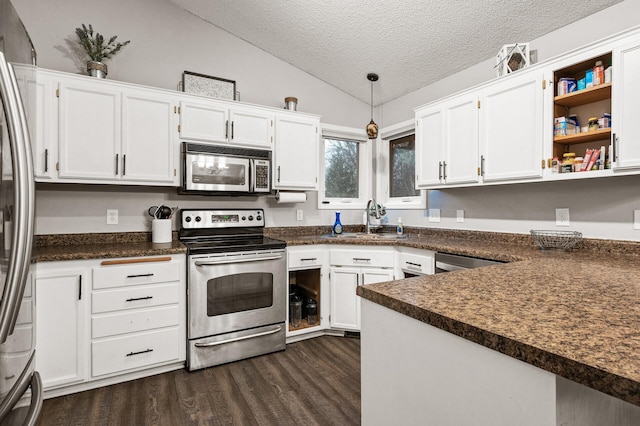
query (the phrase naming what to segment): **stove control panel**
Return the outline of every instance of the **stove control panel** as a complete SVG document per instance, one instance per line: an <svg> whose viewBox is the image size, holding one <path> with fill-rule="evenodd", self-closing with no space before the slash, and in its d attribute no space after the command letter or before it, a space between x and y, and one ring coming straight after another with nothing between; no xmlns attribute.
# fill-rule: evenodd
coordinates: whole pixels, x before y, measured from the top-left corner
<svg viewBox="0 0 640 426"><path fill-rule="evenodd" d="M248 227L265 227L264 211L260 209L213 210L182 209L181 212L181 226L185 229L227 228Z"/></svg>

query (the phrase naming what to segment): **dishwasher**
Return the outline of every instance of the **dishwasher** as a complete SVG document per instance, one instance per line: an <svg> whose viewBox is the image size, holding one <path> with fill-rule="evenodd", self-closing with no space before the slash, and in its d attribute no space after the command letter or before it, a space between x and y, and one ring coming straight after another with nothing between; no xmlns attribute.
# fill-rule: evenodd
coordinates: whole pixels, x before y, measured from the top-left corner
<svg viewBox="0 0 640 426"><path fill-rule="evenodd" d="M495 265L505 263L505 262L467 256L436 252L435 257L435 274L481 267Z"/></svg>

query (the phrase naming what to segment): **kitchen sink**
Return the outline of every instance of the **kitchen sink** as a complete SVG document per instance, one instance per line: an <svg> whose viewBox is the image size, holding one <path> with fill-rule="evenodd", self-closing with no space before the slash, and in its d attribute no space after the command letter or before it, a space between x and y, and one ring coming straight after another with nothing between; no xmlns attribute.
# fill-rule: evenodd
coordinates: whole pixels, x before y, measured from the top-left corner
<svg viewBox="0 0 640 426"><path fill-rule="evenodd" d="M353 233L331 234L326 234L321 236L321 238L349 239L362 239L385 240L396 240L407 239L409 235L403 234L404 235L399 235L392 233L374 233L368 234L363 232L361 233Z"/></svg>

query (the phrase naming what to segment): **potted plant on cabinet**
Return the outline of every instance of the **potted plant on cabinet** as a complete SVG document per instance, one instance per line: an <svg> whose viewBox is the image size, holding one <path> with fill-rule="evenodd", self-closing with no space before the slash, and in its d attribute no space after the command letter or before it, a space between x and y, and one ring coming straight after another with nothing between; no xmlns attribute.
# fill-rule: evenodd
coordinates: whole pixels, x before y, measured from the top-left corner
<svg viewBox="0 0 640 426"><path fill-rule="evenodd" d="M130 39L122 43L116 42L117 36L113 36L105 42L105 38L99 33L94 31L90 23L88 27L83 24L75 30L79 43L91 60L87 62L87 71L89 75L101 78L105 78L107 74L107 66L103 62L104 60L112 57L124 47L130 43Z"/></svg>

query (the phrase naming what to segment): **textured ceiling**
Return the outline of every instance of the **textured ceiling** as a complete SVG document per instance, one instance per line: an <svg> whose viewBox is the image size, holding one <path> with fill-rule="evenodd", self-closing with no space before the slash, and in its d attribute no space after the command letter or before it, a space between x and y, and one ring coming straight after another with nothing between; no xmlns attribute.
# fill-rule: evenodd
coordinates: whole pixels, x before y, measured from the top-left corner
<svg viewBox="0 0 640 426"><path fill-rule="evenodd" d="M370 103L370 84L365 75L370 72L379 73L380 79L374 88L374 103L378 105L418 89L456 72L495 56L504 44L529 41L621 1L615 0L395 0L169 0L176 5L312 75L366 102Z"/></svg>

